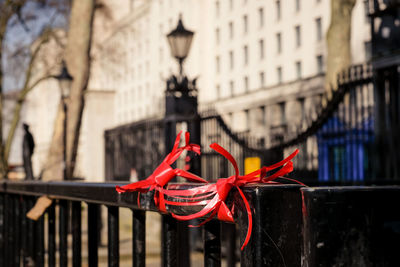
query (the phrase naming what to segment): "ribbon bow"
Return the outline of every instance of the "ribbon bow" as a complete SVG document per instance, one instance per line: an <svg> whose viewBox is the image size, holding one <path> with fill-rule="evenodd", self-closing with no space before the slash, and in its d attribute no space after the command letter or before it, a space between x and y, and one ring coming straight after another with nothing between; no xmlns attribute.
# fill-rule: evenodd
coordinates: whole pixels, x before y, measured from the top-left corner
<svg viewBox="0 0 400 267"><path fill-rule="evenodd" d="M150 176L143 180L123 186L116 186L117 193L131 192L136 191L144 193L154 190L156 191L154 198L155 203L159 208L161 212L166 212L166 209L164 199L164 195L160 191L164 186L176 176L180 176L185 178L190 181L205 183L209 183L203 179L196 175L184 170L178 168L174 169L170 166L179 158L183 151L192 151L199 155L200 155L200 146L196 144L189 144L190 136L189 132L185 132L185 146L179 147L180 140L182 131L178 133L172 150Z"/></svg>
<svg viewBox="0 0 400 267"><path fill-rule="evenodd" d="M174 218L181 220L190 220L203 217L209 215L203 222L198 225L190 227L195 227L203 225L217 215L218 219L226 221L234 222L233 215L234 205L230 209L225 202L229 192L234 187L237 189L244 203L246 209L248 220L248 227L246 237L241 249L243 250L250 240L252 229L252 215L249 203L240 187L250 183L271 183L275 179L289 173L293 170L293 164L291 161L298 153L297 149L285 159L277 163L270 166L264 167L256 171L240 177L237 163L231 154L223 148L214 142L210 147L230 161L235 170L235 175L225 178L219 179L216 184L209 184L194 188L185 190L178 190L160 189L163 194L174 200L163 199L166 205L185 206L204 206L199 212L188 215L179 215L171 213ZM276 169L282 167L272 175L266 176L267 172ZM296 182L298 181L288 178L284 178Z"/></svg>

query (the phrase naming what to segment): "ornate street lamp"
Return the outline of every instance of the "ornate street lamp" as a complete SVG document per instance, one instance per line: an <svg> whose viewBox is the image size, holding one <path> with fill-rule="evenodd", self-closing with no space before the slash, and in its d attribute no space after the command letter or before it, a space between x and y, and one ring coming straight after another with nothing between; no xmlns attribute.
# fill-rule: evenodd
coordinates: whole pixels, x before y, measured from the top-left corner
<svg viewBox="0 0 400 267"><path fill-rule="evenodd" d="M170 47L172 56L176 58L178 60L180 67L180 75L182 75L183 68L182 65L184 60L187 56L189 52L191 45L194 33L184 28L182 21L182 17L180 14L177 27L173 30L167 35L168 42Z"/></svg>
<svg viewBox="0 0 400 267"><path fill-rule="evenodd" d="M63 180L68 180L67 170L66 153L67 121L67 114L68 108L66 102L70 95L72 82L73 81L73 77L69 74L65 61L63 59L62 64L62 66L60 74L54 77L58 80L60 88L61 94L61 99L63 106L64 115L63 130Z"/></svg>

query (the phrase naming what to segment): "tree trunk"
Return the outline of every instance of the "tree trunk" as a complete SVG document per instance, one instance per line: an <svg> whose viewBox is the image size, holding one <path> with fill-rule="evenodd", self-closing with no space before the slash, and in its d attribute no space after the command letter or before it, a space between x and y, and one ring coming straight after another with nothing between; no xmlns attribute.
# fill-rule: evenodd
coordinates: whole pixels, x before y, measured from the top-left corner
<svg viewBox="0 0 400 267"><path fill-rule="evenodd" d="M72 4L66 52L65 57L68 69L74 79L72 83L71 90L70 99L67 103L68 107L67 134L67 176L72 177L75 165L74 163L76 158L83 110L84 106L84 93L87 87L90 71L90 53L92 30L92 25L95 7L95 0L90 0L82 1L74 0ZM60 175L63 164L62 160L63 156L63 142L62 133L63 129L62 124L63 120L62 109L59 109L56 118L56 125L51 143L47 162L53 162L52 168L46 168L43 173L43 180L48 180L63 179Z"/></svg>
<svg viewBox="0 0 400 267"><path fill-rule="evenodd" d="M327 90L331 89L335 90L337 86L337 74L344 69L351 65L351 29L352 11L357 0L331 0L331 20L327 35L327 48L328 52L327 59L326 86Z"/></svg>

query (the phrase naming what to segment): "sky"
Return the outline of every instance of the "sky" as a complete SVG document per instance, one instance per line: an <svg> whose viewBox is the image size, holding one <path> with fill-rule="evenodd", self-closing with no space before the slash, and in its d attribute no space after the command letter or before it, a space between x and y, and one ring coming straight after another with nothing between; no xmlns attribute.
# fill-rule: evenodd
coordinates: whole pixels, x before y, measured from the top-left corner
<svg viewBox="0 0 400 267"><path fill-rule="evenodd" d="M48 5L43 5L33 1L28 1L21 12L25 22L25 25L18 20L16 15L11 19L7 29L5 40L3 47L3 60L2 64L4 73L3 87L5 92L21 89L25 79L25 71L29 57L30 50L29 47L38 37L44 29L48 27L55 28L62 28L66 29L68 24L66 12L64 11L66 5L59 1L55 6L50 0ZM19 57L14 56L17 51L23 51ZM63 2L68 2L67 0Z"/></svg>

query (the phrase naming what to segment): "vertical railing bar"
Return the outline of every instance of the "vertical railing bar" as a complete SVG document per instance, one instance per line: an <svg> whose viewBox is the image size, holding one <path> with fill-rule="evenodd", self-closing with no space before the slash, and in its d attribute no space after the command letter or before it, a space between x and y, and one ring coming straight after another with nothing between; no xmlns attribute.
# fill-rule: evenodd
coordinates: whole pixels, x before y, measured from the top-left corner
<svg viewBox="0 0 400 267"><path fill-rule="evenodd" d="M73 267L81 267L81 214L81 202L75 201L73 202L72 203L72 227L73 249L73 255L72 257Z"/></svg>
<svg viewBox="0 0 400 267"><path fill-rule="evenodd" d="M98 244L99 238L98 233L99 223L98 219L100 206L96 204L88 204L88 266L91 267L97 267L98 265Z"/></svg>
<svg viewBox="0 0 400 267"><path fill-rule="evenodd" d="M5 202L4 204L5 199L5 195L4 193L0 193L0 266L5 266L5 253L6 243L5 234L6 232L5 227Z"/></svg>
<svg viewBox="0 0 400 267"><path fill-rule="evenodd" d="M48 212L48 266L51 267L55 267L56 260L55 259L56 243L55 234L56 236L55 219L55 204L53 203L48 209L47 214Z"/></svg>
<svg viewBox="0 0 400 267"><path fill-rule="evenodd" d="M14 207L13 198L10 194L6 194L5 201L6 218L5 216L6 224L6 230L5 234L6 238L5 257L5 266L14 266L14 259L15 249L14 244L15 246L14 237L15 226L14 223Z"/></svg>
<svg viewBox="0 0 400 267"><path fill-rule="evenodd" d="M133 256L132 263L133 267L145 267L146 242L145 238L146 234L146 215L144 211L137 210L133 210L132 223L132 258Z"/></svg>
<svg viewBox="0 0 400 267"><path fill-rule="evenodd" d="M215 267L221 267L221 250L220 227L220 222L217 220L212 220L204 225L203 231L204 249L204 266Z"/></svg>
<svg viewBox="0 0 400 267"><path fill-rule="evenodd" d="M43 215L39 217L35 223L35 266L44 266L44 219Z"/></svg>
<svg viewBox="0 0 400 267"><path fill-rule="evenodd" d="M23 196L21 196L21 233L20 237L21 247L21 257L23 265L24 266L26 266L26 261L28 257L28 240L27 236L28 232L28 220L26 216L27 212L27 207L28 203L27 202L27 198ZM2 265L0 264L0 266L4 266Z"/></svg>
<svg viewBox="0 0 400 267"><path fill-rule="evenodd" d="M163 215L162 218L162 266L167 267L177 266L177 224L176 220L171 217L173 216L167 215Z"/></svg>
<svg viewBox="0 0 400 267"><path fill-rule="evenodd" d="M30 266L33 264L34 258L34 249L35 245L34 232L34 228L35 222L32 220L27 218L27 256L24 261L25 266ZM33 204L34 198L32 197L27 197L27 211L28 211L33 207L34 203Z"/></svg>
<svg viewBox="0 0 400 267"><path fill-rule="evenodd" d="M118 207L117 207L112 206L108 207L108 266L111 267L118 267L119 265L119 211Z"/></svg>
<svg viewBox="0 0 400 267"><path fill-rule="evenodd" d="M67 240L68 234L68 202L65 200L60 200L59 203L59 257L60 267L67 267L68 265L68 238Z"/></svg>
<svg viewBox="0 0 400 267"><path fill-rule="evenodd" d="M20 266L21 252L21 238L20 240L21 232L21 228L22 224L21 219L21 213L20 196L15 194L14 199L14 207L15 217L14 224L16 228L14 232L15 252L15 257L14 262L15 260L15 266Z"/></svg>
<svg viewBox="0 0 400 267"><path fill-rule="evenodd" d="M225 242L226 250L227 267L235 267L236 263L236 226L235 224L231 224L225 223L223 226L227 235L226 235L225 239L226 238Z"/></svg>

